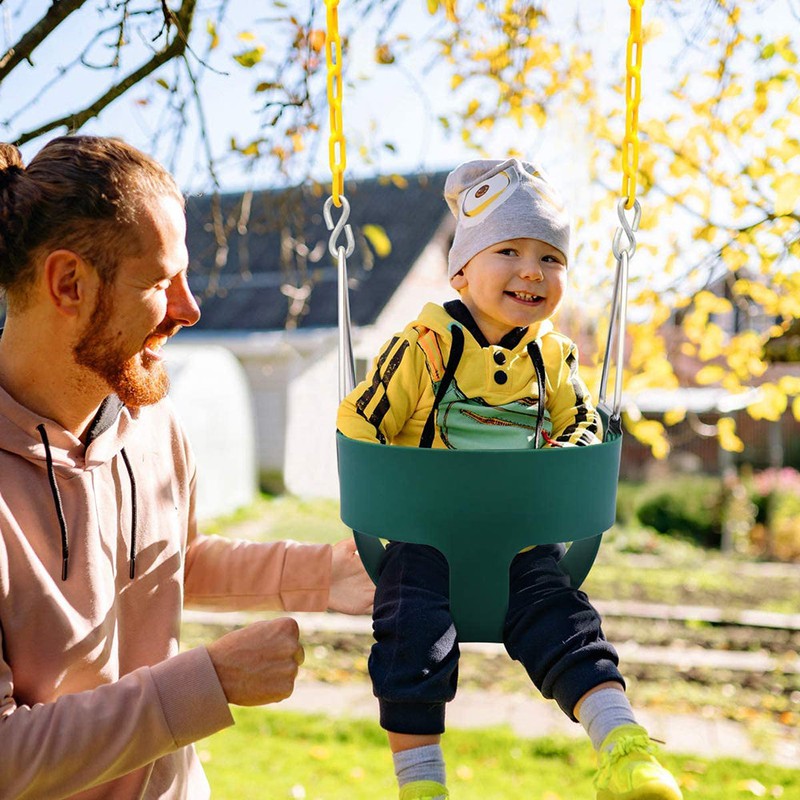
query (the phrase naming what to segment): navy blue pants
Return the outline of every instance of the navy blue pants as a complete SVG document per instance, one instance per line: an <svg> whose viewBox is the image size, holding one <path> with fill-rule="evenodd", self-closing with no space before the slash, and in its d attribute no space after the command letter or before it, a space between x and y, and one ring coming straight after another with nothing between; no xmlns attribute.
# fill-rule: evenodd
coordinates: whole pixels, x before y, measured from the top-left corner
<svg viewBox="0 0 800 800"><path fill-rule="evenodd" d="M454 698L457 684L459 647L449 608L449 567L443 555L431 546L391 542L387 547L376 590L373 618L374 642L368 663L375 695L379 700L381 726L388 731L411 734L436 734L444 732L445 704ZM554 699L571 719L576 702L588 691L606 680L626 684L617 668L618 654L603 636L600 617L583 592L572 588L557 563L564 551L564 545L542 545L514 557L510 569L510 600L504 628L504 643L510 657L521 662L533 682L545 698Z"/></svg>

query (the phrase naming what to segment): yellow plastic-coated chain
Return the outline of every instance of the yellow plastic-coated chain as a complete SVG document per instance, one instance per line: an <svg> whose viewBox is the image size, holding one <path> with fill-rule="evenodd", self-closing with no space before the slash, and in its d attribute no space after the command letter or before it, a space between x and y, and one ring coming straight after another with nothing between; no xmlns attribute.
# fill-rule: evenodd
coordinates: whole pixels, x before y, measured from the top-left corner
<svg viewBox="0 0 800 800"><path fill-rule="evenodd" d="M626 95L626 110L625 133L622 150L622 165L623 169L622 194L626 199L625 209L630 209L635 205L639 150L638 112L641 96L641 74L643 41L642 36L642 7L645 0L629 0L630 10L630 30L627 44Z"/></svg>
<svg viewBox="0 0 800 800"><path fill-rule="evenodd" d="M325 0L327 32L326 39L327 87L330 122L329 157L332 179L332 194L334 205L340 208L343 191L344 173L346 166L346 143L343 131L342 106L342 46L338 26L338 8L339 0Z"/></svg>

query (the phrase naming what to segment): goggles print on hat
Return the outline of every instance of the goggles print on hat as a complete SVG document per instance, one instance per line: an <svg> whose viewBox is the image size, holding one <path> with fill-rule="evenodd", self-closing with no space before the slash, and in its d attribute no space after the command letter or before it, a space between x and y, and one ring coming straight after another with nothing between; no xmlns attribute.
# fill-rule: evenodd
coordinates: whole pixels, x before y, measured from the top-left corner
<svg viewBox="0 0 800 800"><path fill-rule="evenodd" d="M531 238L543 241L556 248L567 258L569 247L569 216L557 192L542 173L532 164L514 159L503 161L479 160L462 164L449 174L445 187L445 197L457 220L456 232L449 256L449 277L455 275L477 253L499 242L517 238Z"/></svg>

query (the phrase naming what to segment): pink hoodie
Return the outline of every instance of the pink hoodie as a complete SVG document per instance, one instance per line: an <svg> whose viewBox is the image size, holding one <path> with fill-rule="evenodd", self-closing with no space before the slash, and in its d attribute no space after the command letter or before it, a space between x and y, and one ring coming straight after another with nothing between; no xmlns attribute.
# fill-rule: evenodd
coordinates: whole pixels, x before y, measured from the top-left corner
<svg viewBox="0 0 800 800"><path fill-rule="evenodd" d="M85 447L55 423L31 413L0 388L0 765L0 798L184 798L191 800L209 797L209 787L191 743L234 723L206 648L177 652L183 604L216 609L324 610L328 604L331 546L233 541L197 534L194 510L195 468L191 450L168 401L143 409L111 409L108 427ZM131 580L131 548L135 553L135 577Z"/></svg>

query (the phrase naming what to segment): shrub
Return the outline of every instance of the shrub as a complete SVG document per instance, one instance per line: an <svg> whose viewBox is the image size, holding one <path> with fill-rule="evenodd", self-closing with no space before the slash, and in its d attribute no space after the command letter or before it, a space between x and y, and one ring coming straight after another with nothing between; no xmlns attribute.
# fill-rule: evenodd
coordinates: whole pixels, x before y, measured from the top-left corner
<svg viewBox="0 0 800 800"><path fill-rule="evenodd" d="M791 468L773 468L755 474L746 481L751 499L756 508L755 524L750 535L751 545L759 554L784 560L800 560L800 472Z"/></svg>
<svg viewBox="0 0 800 800"><path fill-rule="evenodd" d="M720 479L706 476L694 475L690 477L675 477L653 490L643 499L636 512L639 522L660 532L687 539L706 547L718 547L721 539L722 521L722 488Z"/></svg>

